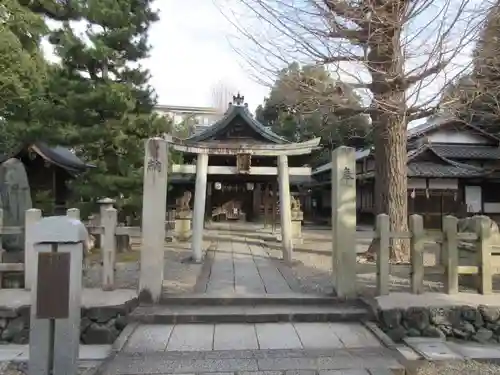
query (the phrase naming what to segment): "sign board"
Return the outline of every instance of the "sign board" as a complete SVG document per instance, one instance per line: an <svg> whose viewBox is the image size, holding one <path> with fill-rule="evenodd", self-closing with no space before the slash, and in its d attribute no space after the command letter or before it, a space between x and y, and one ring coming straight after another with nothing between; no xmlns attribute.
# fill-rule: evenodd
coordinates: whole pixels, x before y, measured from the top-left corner
<svg viewBox="0 0 500 375"><path fill-rule="evenodd" d="M69 295L70 273L70 253L46 252L42 252L38 254L38 264L37 283L36 318L41 319L61 319L68 318L69 314Z"/></svg>

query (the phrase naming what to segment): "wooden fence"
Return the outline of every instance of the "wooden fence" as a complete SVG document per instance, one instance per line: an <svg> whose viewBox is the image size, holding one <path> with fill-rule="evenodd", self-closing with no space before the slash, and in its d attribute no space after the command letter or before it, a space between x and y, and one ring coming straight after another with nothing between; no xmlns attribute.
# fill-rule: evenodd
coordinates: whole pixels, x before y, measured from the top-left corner
<svg viewBox="0 0 500 375"><path fill-rule="evenodd" d="M88 233L92 235L96 235L100 236L100 248L102 259L102 290L110 290L114 289L115 270L116 236L125 235L132 237L141 237L141 228L137 226L124 226L118 223L117 218L117 210L113 207L105 209L101 213L99 223L93 222L85 223ZM24 262L14 263L3 263L3 255L4 250L0 250L0 288L2 287L3 273L24 272L24 283L26 289L30 289L34 281L33 279L35 271L32 266L34 265L33 258L36 256L34 248L33 229L36 224L42 217L42 212L38 209L30 209L26 211L25 220L25 225L13 227L3 226L3 210L0 209L0 235L25 234L24 258ZM167 230L173 229L174 214L168 212L165 224ZM67 210L67 216L80 220L80 210L73 208Z"/></svg>
<svg viewBox="0 0 500 375"><path fill-rule="evenodd" d="M390 276L391 265L389 261L390 255L390 239L408 239L410 243L410 266L396 265L396 267L403 267L408 269L412 293L419 294L424 292L424 274L440 274L444 276L445 293L452 294L459 293L459 275L475 275L477 282L478 291L482 294L490 294L493 290L493 276L500 273L500 247L494 246L491 228L491 220L485 216L476 217L476 231L469 233L458 233L458 219L453 216L444 216L441 232L424 230L423 219L420 215L410 215L409 232L397 232L391 231L388 215L381 214L377 216L375 232L358 232L358 237L372 237L379 242L376 265L377 271L377 294L382 295L389 294ZM436 261L436 266L424 266L424 245L429 242L434 242L441 245L440 257ZM474 243L474 249L458 248L459 241L470 241Z"/></svg>

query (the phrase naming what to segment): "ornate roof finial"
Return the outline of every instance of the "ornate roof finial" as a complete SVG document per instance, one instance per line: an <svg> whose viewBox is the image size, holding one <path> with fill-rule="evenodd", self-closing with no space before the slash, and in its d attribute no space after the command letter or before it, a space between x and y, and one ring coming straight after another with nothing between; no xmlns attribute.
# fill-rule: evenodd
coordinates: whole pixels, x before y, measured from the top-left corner
<svg viewBox="0 0 500 375"><path fill-rule="evenodd" d="M244 96L241 96L239 92L237 96L233 96L233 104L236 105L241 106L244 102Z"/></svg>

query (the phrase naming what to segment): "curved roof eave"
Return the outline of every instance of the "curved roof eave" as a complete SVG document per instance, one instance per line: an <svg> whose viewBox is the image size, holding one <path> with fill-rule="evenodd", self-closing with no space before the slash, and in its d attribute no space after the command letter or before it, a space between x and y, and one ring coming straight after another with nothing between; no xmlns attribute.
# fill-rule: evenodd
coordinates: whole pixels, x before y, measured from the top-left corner
<svg viewBox="0 0 500 375"><path fill-rule="evenodd" d="M268 129L250 115L246 107L233 105L223 117L207 129L186 139L188 141L204 141L215 135L228 126L235 117L239 115L251 128L270 142L281 144L291 143L291 142Z"/></svg>

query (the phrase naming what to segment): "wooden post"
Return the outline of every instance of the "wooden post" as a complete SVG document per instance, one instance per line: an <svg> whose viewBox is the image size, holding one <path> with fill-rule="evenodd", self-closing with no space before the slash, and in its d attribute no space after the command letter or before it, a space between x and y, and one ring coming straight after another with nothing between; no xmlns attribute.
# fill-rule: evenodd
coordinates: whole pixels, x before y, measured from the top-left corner
<svg viewBox="0 0 500 375"><path fill-rule="evenodd" d="M36 270L34 267L34 259L36 256L34 244L33 231L37 223L41 220L42 216L41 210L37 209L28 209L25 214L25 262L24 266L25 268L24 281L26 290L31 290L35 281ZM3 226L3 210L0 209L0 226ZM2 281L0 278L0 286Z"/></svg>
<svg viewBox="0 0 500 375"><path fill-rule="evenodd" d="M443 241L441 251L441 255L442 263L445 267L445 292L448 294L455 294L459 292L458 267L458 251L457 230L458 220L456 217L448 215L443 218Z"/></svg>
<svg viewBox="0 0 500 375"><path fill-rule="evenodd" d="M492 242L491 223L491 219L486 216L479 216L476 220L476 229L478 237L477 248L477 252L479 271L479 292L482 294L492 294L492 266L491 262Z"/></svg>
<svg viewBox="0 0 500 375"><path fill-rule="evenodd" d="M389 266L390 252L390 225L389 216L386 214L378 214L376 220L376 233L379 243L378 254L376 254L377 272L377 295L385 295L389 294L390 264Z"/></svg>
<svg viewBox="0 0 500 375"><path fill-rule="evenodd" d="M101 217L101 221L104 232L102 239L102 257L103 261L102 276L102 289L106 291L113 290L114 288L114 272L115 262L116 240L117 214L117 210L114 208L107 208Z"/></svg>
<svg viewBox="0 0 500 375"><path fill-rule="evenodd" d="M413 294L421 294L424 290L424 272L423 257L425 236L422 216L414 214L410 216L410 230L411 234L410 247L411 269L411 289Z"/></svg>

